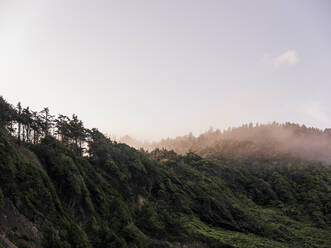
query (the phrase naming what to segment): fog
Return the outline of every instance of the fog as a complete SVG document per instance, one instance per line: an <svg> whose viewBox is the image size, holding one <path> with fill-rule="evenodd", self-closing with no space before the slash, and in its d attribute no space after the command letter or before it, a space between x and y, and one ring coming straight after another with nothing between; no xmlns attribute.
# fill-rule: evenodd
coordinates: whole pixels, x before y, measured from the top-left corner
<svg viewBox="0 0 331 248"><path fill-rule="evenodd" d="M173 150L179 154L183 154L192 151L206 157L211 156L239 156L243 157L267 155L270 156L276 156L280 154L284 154L304 159L321 161L326 162L331 162L331 129L325 129L324 130L291 123L280 124L278 123L259 125L247 124L240 127L227 129L223 131L211 129L204 133L198 136L193 136L192 133L174 138L163 139L158 142L141 142L128 136L123 137L121 141L137 148L143 148L150 151L157 148L162 149Z"/></svg>

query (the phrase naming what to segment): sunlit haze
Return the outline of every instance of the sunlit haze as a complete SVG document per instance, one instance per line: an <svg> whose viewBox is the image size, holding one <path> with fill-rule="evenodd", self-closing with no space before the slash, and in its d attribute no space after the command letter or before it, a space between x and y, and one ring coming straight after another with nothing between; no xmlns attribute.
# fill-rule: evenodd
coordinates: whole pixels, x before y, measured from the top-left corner
<svg viewBox="0 0 331 248"><path fill-rule="evenodd" d="M51 0L29 1L0 0L0 94L14 105L19 101L35 110L48 106L53 114L78 114L88 128L97 127L104 132L118 137L126 134L141 139L157 140L164 137L182 135L191 132L196 135L212 127L221 129L250 122L269 123L273 121L282 122L290 121L320 128L331 127L331 2L314 0L308 1L177 1L77 1Z"/></svg>

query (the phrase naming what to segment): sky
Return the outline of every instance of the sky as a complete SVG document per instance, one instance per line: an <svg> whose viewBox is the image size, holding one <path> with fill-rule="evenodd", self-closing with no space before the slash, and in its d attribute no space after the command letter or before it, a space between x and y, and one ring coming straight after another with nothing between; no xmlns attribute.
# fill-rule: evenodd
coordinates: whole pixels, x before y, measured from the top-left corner
<svg viewBox="0 0 331 248"><path fill-rule="evenodd" d="M14 105L19 101L37 111L48 106L53 114L78 114L88 128L97 127L105 133L118 137L128 134L139 139L157 140L161 138L173 137L191 132L196 136L212 127L222 129L250 122L267 123L274 121L283 122L288 121L321 128L331 127L331 1L307 0L242 1L202 0L141 0L95 1L57 0L0 0L0 94Z"/></svg>

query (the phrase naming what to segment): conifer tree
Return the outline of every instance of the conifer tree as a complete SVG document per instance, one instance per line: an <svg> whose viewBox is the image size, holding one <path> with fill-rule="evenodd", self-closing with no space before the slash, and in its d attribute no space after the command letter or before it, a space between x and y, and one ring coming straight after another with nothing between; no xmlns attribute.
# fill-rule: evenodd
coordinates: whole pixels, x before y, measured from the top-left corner
<svg viewBox="0 0 331 248"><path fill-rule="evenodd" d="M23 126L23 130L26 130L23 133L23 141L31 142L30 141L31 130L32 120L32 114L29 108L30 107L27 107L23 109L22 114L22 123L24 124ZM24 134L25 132L25 137L24 138Z"/></svg>
<svg viewBox="0 0 331 248"><path fill-rule="evenodd" d="M18 138L18 142L22 141L21 140L21 119L22 109L21 104L19 101L17 105L17 109L18 117L17 115L18 128L18 132L17 136Z"/></svg>
<svg viewBox="0 0 331 248"><path fill-rule="evenodd" d="M66 116L61 114L59 114L57 119L55 121L56 133L58 136L58 137L63 143L68 144L68 139L70 135L69 132L70 132L69 127L69 123L70 119Z"/></svg>
<svg viewBox="0 0 331 248"><path fill-rule="evenodd" d="M51 115L48 107L45 107L40 113L40 117L42 121L42 129L44 133L45 136L49 135L51 127L52 128L54 124L53 122L55 116Z"/></svg>

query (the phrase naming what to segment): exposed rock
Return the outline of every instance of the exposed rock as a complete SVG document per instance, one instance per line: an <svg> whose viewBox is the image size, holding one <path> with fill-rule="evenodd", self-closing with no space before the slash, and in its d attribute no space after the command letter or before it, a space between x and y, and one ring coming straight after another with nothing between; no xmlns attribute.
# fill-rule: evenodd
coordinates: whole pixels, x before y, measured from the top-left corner
<svg viewBox="0 0 331 248"><path fill-rule="evenodd" d="M17 248L17 246L12 243L12 242L7 239L5 235L0 235L0 245L1 245L5 248Z"/></svg>
<svg viewBox="0 0 331 248"><path fill-rule="evenodd" d="M0 230L3 234L1 237L2 242L1 244L6 247L17 247L13 244L20 245L26 247L37 248L41 247L42 235L36 226L24 216L19 212L12 202L6 201L5 206L1 209L0 216Z"/></svg>

